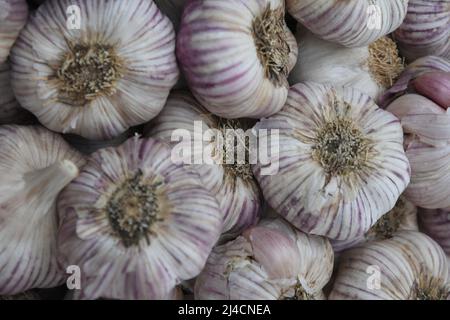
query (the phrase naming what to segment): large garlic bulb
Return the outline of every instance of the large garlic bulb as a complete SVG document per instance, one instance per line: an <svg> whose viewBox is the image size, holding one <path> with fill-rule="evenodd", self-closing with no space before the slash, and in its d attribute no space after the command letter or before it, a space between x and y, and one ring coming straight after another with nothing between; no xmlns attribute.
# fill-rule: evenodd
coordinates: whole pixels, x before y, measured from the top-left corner
<svg viewBox="0 0 450 320"><path fill-rule="evenodd" d="M322 289L330 279L333 266L333 252L329 243L325 238L305 234L294 229L289 225L281 220L271 220L267 219L260 222L258 226L251 228L234 240L215 248L209 258L205 268L196 280L195 287L195 299L249 300L302 300L325 299Z"/></svg>
<svg viewBox="0 0 450 320"><path fill-rule="evenodd" d="M61 137L40 127L0 126L0 133L0 282L0 295L12 295L23 292L32 288L48 288L57 286L64 281L64 271L58 270L56 244L58 221L56 210L56 199L61 190L78 174L78 168L83 165L84 161L80 155L69 147Z"/></svg>
<svg viewBox="0 0 450 320"><path fill-rule="evenodd" d="M116 148L101 149L90 156L80 175L61 193L58 203L58 210L63 219L58 238L61 266L78 265L82 271L81 298L86 299L106 298L127 299L165 299L173 297L174 288L183 280L194 278L203 268L209 254L219 237L222 224L222 217L216 200L200 181L198 174L189 168L171 161L170 148L164 143L151 139L140 139L136 136Z"/></svg>
<svg viewBox="0 0 450 320"><path fill-rule="evenodd" d="M122 133L132 126L146 122L156 116L164 105L170 90L176 83L179 74L175 53L175 34L170 20L162 14L151 0L142 1L126 0L117 1L95 0L48 0L41 5L27 23L11 53L13 89L21 105L36 115L42 124L54 131L77 134L89 139L103 140L112 138ZM74 11L67 18L66 11L70 9Z"/></svg>
<svg viewBox="0 0 450 320"><path fill-rule="evenodd" d="M0 0L0 64L6 61L9 54L10 50L24 25L25 25L28 15L28 6L25 0Z"/></svg>
<svg viewBox="0 0 450 320"><path fill-rule="evenodd" d="M401 231L391 239L372 242L346 252L341 258L336 278L329 299L389 300L444 300L450 298L450 285L448 275L448 266L446 257L439 245L426 235L413 231Z"/></svg>
<svg viewBox="0 0 450 320"><path fill-rule="evenodd" d="M286 0L287 9L294 18L318 36L323 39L350 47L354 47L365 46L390 33L399 27L405 17L407 10L408 0L373 0L369 1L355 0Z"/></svg>
<svg viewBox="0 0 450 320"><path fill-rule="evenodd" d="M295 64L297 56L297 47L295 39L284 21L285 6L283 0L193 0L185 5L177 41L177 55L190 89L199 102L212 113L225 118L259 118L271 115L280 110L285 103L289 87L287 79L288 74Z"/></svg>
<svg viewBox="0 0 450 320"><path fill-rule="evenodd" d="M402 25L396 30L394 34L402 54L411 61L423 56L432 55L445 57L450 60L450 0L409 0L408 11L405 19Z"/></svg>
<svg viewBox="0 0 450 320"><path fill-rule="evenodd" d="M258 163L253 170L269 205L294 225L304 232L326 236L333 239L346 240L363 235L384 214L393 208L398 198L410 181L410 169L408 161L403 150L403 132L398 119L391 114L379 108L370 97L352 88L310 83L301 83L291 87L287 103L279 113L260 122L254 129L279 130L279 155L273 154L271 162L279 160L279 171L271 176L262 174L263 165Z"/></svg>

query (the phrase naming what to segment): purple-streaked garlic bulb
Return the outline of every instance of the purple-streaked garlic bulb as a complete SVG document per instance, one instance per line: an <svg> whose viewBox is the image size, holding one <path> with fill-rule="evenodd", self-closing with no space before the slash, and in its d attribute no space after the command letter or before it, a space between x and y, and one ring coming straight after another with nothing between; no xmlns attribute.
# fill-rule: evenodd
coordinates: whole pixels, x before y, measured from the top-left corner
<svg viewBox="0 0 450 320"><path fill-rule="evenodd" d="M76 265L80 267L82 275L81 287L81 299L107 298L118 299L166 299L172 297L174 288L183 280L194 278L203 268L209 254L219 237L222 225L222 215L216 200L200 181L198 173L181 164L175 164L171 159L171 151L168 145L153 139L140 139L136 136L116 148L101 149L90 156L79 177L64 189L58 200L58 210L62 218L58 241L61 266Z"/></svg>
<svg viewBox="0 0 450 320"><path fill-rule="evenodd" d="M187 147L190 154L189 161L198 172L205 187L213 193L217 199L224 217L223 232L225 238L235 236L256 223L260 216L262 204L262 194L252 172L247 151L251 145L249 141L244 141L246 136L239 136L237 130L242 130L243 134L252 127L253 121L245 119L238 119L232 120L220 118L212 114L200 105L191 94L184 92L175 92L170 95L167 103L160 115L152 121L148 127L148 135L162 140L171 144L174 152L181 147ZM205 162L197 163L195 159L203 160L207 155L216 161L212 163ZM179 130L185 130L189 137L186 141L179 139L184 137L178 135ZM245 154L240 164L238 156L240 145ZM217 130L208 140L206 135L209 130ZM226 161L231 152L233 156L232 163ZM201 147L194 141L198 139ZM199 131L195 128L199 125ZM221 138L215 136L220 134Z"/></svg>
<svg viewBox="0 0 450 320"><path fill-rule="evenodd" d="M447 258L439 245L426 235L415 231L401 231L390 239L367 243L357 248L348 251L342 255L333 287L328 299L337 300L345 299L368 300L441 300L450 299L450 287Z"/></svg>
<svg viewBox="0 0 450 320"><path fill-rule="evenodd" d="M25 0L0 0L0 64L6 61L9 54L10 50L24 25L25 25L28 15L28 6Z"/></svg>
<svg viewBox="0 0 450 320"><path fill-rule="evenodd" d="M410 167L403 149L403 132L398 119L391 114L379 108L370 97L350 87L334 87L329 85L312 83L301 83L291 87L286 105L278 114L263 120L256 125L255 129L279 130L279 154L271 155L271 162L279 161L279 171L272 175L261 175L264 165L259 163L252 168L262 189L264 197L270 206L303 232L326 236L338 240L348 240L362 235L372 227L382 215L392 209L409 182L410 178Z"/></svg>
<svg viewBox="0 0 450 320"><path fill-rule="evenodd" d="M192 92L199 102L212 113L224 118L259 118L272 115L280 110L286 101L289 87L287 78L297 59L297 44L284 19L285 9L284 1L280 0L192 0L185 5L177 41L177 55L188 84Z"/></svg>
<svg viewBox="0 0 450 320"><path fill-rule="evenodd" d="M286 6L289 13L299 22L319 37L325 40L341 44L348 47L355 47L366 46L386 35L392 32L400 26L406 14L407 10L408 0L372 0L368 1L354 0L286 0Z"/></svg>
<svg viewBox="0 0 450 320"><path fill-rule="evenodd" d="M154 2L149 0L128 0L116 1L94 0L48 0L40 6L28 22L17 41L11 53L12 69L12 85L17 98L22 106L35 114L41 123L53 131L76 134L89 139L100 140L111 139L126 131L129 127L144 123L155 117L163 108L170 90L175 85L179 74L175 53L175 32L169 19L161 13ZM66 12L69 8L73 10L68 20Z"/></svg>
<svg viewBox="0 0 450 320"><path fill-rule="evenodd" d="M249 229L236 239L215 248L209 257L205 268L196 280L195 289L195 299L224 300L308 300L325 299L322 289L330 279L333 267L333 252L331 246L326 238L302 233L280 219L267 219L261 221L258 225Z"/></svg>
<svg viewBox="0 0 450 320"><path fill-rule="evenodd" d="M56 199L61 190L73 179L78 175L79 169L84 163L82 156L74 150L59 136L41 127L8 125L0 127L0 279L0 295L14 295L32 288L49 288L58 286L64 282L64 272L58 269L57 260L57 238L58 216L56 210Z"/></svg>
<svg viewBox="0 0 450 320"><path fill-rule="evenodd" d="M410 62L418 58L429 55L441 56L450 59L450 0L409 0L408 11L402 25L395 31L394 35L399 45L400 50L403 56L407 58Z"/></svg>

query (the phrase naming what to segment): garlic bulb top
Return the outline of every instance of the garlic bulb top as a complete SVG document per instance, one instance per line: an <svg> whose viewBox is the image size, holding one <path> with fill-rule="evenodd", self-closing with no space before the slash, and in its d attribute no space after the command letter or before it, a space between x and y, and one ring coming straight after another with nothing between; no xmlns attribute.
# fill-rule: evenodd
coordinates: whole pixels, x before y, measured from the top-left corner
<svg viewBox="0 0 450 320"><path fill-rule="evenodd" d="M224 118L260 118L274 114L281 109L286 100L288 89L287 77L297 58L297 47L295 39L284 21L285 6L283 0L196 0L186 3L177 40L177 55L191 91L201 104L211 112Z"/></svg>
<svg viewBox="0 0 450 320"><path fill-rule="evenodd" d="M57 0L48 0L40 6L25 27L11 53L13 89L21 105L36 115L41 123L52 130L59 132L77 134L86 138L99 140L112 138L122 133L132 126L147 122L158 114L164 105L170 90L176 83L179 74L175 53L175 34L170 20L161 13L153 1ZM75 8L68 21L66 13L71 8Z"/></svg>
<svg viewBox="0 0 450 320"><path fill-rule="evenodd" d="M31 126L11 126L0 126L0 195L0 295L11 295L23 292L32 288L47 288L54 287L62 283L64 279L64 273L57 269L56 241L58 223L56 209L56 199L59 193L78 173L78 168L82 166L84 161L80 154L70 148L61 137L42 128Z"/></svg>
<svg viewBox="0 0 450 320"><path fill-rule="evenodd" d="M350 47L354 47L365 46L392 32L400 26L406 14L407 10L408 0L373 0L369 1L353 0L286 0L287 11L298 21L318 36L323 39Z"/></svg>
<svg viewBox="0 0 450 320"><path fill-rule="evenodd" d="M322 289L330 279L333 266L333 252L329 243L325 238L305 234L296 230L280 219L267 219L260 222L258 226L251 228L234 240L215 248L209 257L205 268L196 280L195 287L195 299L266 300L302 300L325 299Z"/></svg>
<svg viewBox="0 0 450 320"><path fill-rule="evenodd" d="M28 6L25 0L0 0L0 64L6 61L9 54L10 50L24 25L25 25L28 15Z"/></svg>
<svg viewBox="0 0 450 320"><path fill-rule="evenodd" d="M399 121L391 114L379 108L370 97L350 87L333 87L329 85L310 83L300 83L291 88L286 106L276 115L261 121L255 128L271 130L279 129L279 172L274 175L262 175L261 170L264 166L258 163L253 169L268 204L303 232L327 236L332 239L345 240L363 235L384 214L393 208L398 198L410 181L410 169L408 161L403 150L403 133Z"/></svg>
<svg viewBox="0 0 450 320"><path fill-rule="evenodd" d="M222 217L216 200L202 184L197 173L189 168L171 161L170 148L164 143L151 139L140 139L136 136L116 148L101 149L90 156L79 177L72 182L61 194L58 201L58 210L63 219L58 238L61 266L78 265L82 271L81 297L89 299L101 298L132 299L166 299L173 296L173 290L181 281L193 278L201 271L212 248L218 239L222 224Z"/></svg>
<svg viewBox="0 0 450 320"><path fill-rule="evenodd" d="M392 300L440 300L450 299L450 285L448 275L448 266L446 257L439 245L426 235L413 231L401 231L391 239L372 242L346 252L341 258L336 278L329 299Z"/></svg>
<svg viewBox="0 0 450 320"><path fill-rule="evenodd" d="M433 55L445 57L450 60L450 0L409 0L407 15L401 26L395 31L394 35L399 45L402 55L412 61L418 58L432 54Z"/></svg>

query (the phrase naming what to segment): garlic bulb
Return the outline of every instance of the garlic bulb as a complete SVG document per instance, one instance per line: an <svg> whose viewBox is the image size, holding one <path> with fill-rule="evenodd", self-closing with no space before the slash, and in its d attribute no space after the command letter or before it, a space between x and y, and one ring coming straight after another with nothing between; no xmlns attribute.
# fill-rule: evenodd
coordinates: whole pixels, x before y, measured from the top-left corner
<svg viewBox="0 0 450 320"><path fill-rule="evenodd" d="M84 160L77 152L73 150L57 135L39 127L27 126L0 126L0 205L0 295L12 295L20 293L32 288L48 288L57 286L64 281L64 272L59 271L57 265L56 245L57 227L56 199L61 190L78 174L78 167L83 166Z"/></svg>
<svg viewBox="0 0 450 320"><path fill-rule="evenodd" d="M395 43L387 37L383 37L368 46L364 46L355 48L350 48L320 39L306 29L299 25L296 36L299 47L299 58L296 65L290 74L289 78L289 82L293 85L299 82L304 82L309 81L321 83L327 83L339 86L349 86L359 90L375 99L377 99L386 89L391 87L396 79L403 70L403 60L399 57Z"/></svg>
<svg viewBox="0 0 450 320"><path fill-rule="evenodd" d="M295 19L322 39L341 44L348 47L355 47L366 46L380 38L392 32L400 26L406 14L407 10L408 0L373 0L369 1L353 0L341 1L343 0L286 0L287 10Z"/></svg>
<svg viewBox="0 0 450 320"><path fill-rule="evenodd" d="M448 266L446 256L440 247L429 237L421 233L413 231L401 231L391 239L372 242L346 252L341 259L336 279L332 290L329 299L392 300L440 300L450 299L450 285L448 275Z"/></svg>
<svg viewBox="0 0 450 320"><path fill-rule="evenodd" d="M252 168L268 204L295 226L304 232L326 236L333 239L346 240L363 235L384 214L393 208L398 198L410 181L410 168L403 149L403 133L398 120L391 114L378 108L371 98L353 88L311 83L300 83L291 88L286 106L276 115L261 121L255 128L271 130L279 129L279 173L272 175L262 175L260 170L265 167L259 163Z"/></svg>
<svg viewBox="0 0 450 320"><path fill-rule="evenodd" d="M9 54L10 50L24 25L25 25L28 15L28 6L25 0L0 0L0 64L5 62Z"/></svg>
<svg viewBox="0 0 450 320"><path fill-rule="evenodd" d="M212 113L224 118L259 118L271 115L280 110L285 103L289 87L287 77L297 58L297 47L295 39L284 21L285 6L283 0L194 0L187 3L184 9L177 41L177 55L190 89L199 102Z"/></svg>
<svg viewBox="0 0 450 320"><path fill-rule="evenodd" d="M450 60L450 0L409 0L408 11L405 19L402 25L396 30L394 34L400 48L402 55L412 61L418 58L432 54L433 55L445 57Z"/></svg>
<svg viewBox="0 0 450 320"><path fill-rule="evenodd" d="M199 148L191 141L181 141L192 148L190 161L198 172L205 187L213 193L218 201L224 217L223 229L224 237L234 237L257 222L260 215L262 203L262 194L251 170L251 166L247 161L241 164L235 158L233 164L228 164L225 157L231 152L238 152L238 146L235 147L234 142L248 149L249 145L242 145L238 136L229 136L231 130L247 130L249 126L247 120L226 120L213 115L201 106L188 92L175 92L170 95L167 103L160 115L152 121L148 128L148 135L170 143L175 148L180 145L179 139L172 134L178 130L187 130L191 139L200 139L203 147ZM214 136L208 141L201 136L211 129L218 130L224 139L232 137L234 141L225 141L222 145L213 143ZM206 152L210 152L211 157L223 157L212 163L195 164L196 157L203 159ZM227 151L229 143L233 146L233 150ZM196 123L200 125L200 132L196 131ZM208 148L209 144L213 148Z"/></svg>
<svg viewBox="0 0 450 320"><path fill-rule="evenodd" d="M22 106L35 114L41 123L53 131L76 134L89 139L100 140L111 139L125 131L130 127L147 122L158 114L164 105L170 90L176 83L179 74L175 53L175 34L170 20L161 13L153 1L138 1L128 0L116 1L94 0L48 0L41 5L27 23L11 53L12 69L12 85L17 98ZM67 21L66 10L74 6L80 9L73 12L73 20Z"/></svg>
<svg viewBox="0 0 450 320"><path fill-rule="evenodd" d="M205 268L196 280L195 289L195 299L252 300L306 300L325 299L322 290L330 278L333 267L333 253L329 242L324 238L317 236L305 234L294 229L289 225L281 220L262 220L258 226L251 228L234 240L215 248L209 258Z"/></svg>
<svg viewBox="0 0 450 320"><path fill-rule="evenodd" d="M137 135L118 147L102 149L92 154L79 176L61 193L58 203L58 211L62 217L58 240L61 266L78 265L83 275L80 294L83 299L109 298L116 299L165 299L173 297L173 290L181 281L193 278L201 271L220 234L222 223L222 215L215 199L200 182L198 174L189 168L171 161L170 148L165 144L152 139L139 139Z"/></svg>

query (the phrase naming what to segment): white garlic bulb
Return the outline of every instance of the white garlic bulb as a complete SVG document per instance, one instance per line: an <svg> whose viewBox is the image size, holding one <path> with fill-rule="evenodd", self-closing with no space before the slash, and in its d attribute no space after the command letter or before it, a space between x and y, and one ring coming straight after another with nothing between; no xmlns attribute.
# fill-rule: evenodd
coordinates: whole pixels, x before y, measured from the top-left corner
<svg viewBox="0 0 450 320"><path fill-rule="evenodd" d="M353 0L286 0L287 11L298 21L322 39L341 44L350 47L354 47L365 46L390 33L397 29L401 24L406 14L407 10L408 0L373 0L369 1Z"/></svg>
<svg viewBox="0 0 450 320"><path fill-rule="evenodd" d="M200 103L212 113L224 118L259 118L271 115L280 110L285 103L289 87L287 77L297 58L297 47L295 39L284 21L285 8L283 0L193 0L185 5L177 41L177 56L191 91Z"/></svg>
<svg viewBox="0 0 450 320"><path fill-rule="evenodd" d="M260 222L258 226L251 228L234 240L215 248L209 257L205 268L196 280L195 287L195 299L250 300L312 300L325 298L322 289L330 279L333 266L333 252L329 243L325 238L305 234L296 230L282 220L267 219Z"/></svg>
<svg viewBox="0 0 450 320"><path fill-rule="evenodd" d="M450 299L450 285L448 274L447 258L439 245L426 235L415 231L401 231L391 239L371 242L346 252L341 258L336 279L328 299L392 300L443 300Z"/></svg>
<svg viewBox="0 0 450 320"><path fill-rule="evenodd" d="M179 75L175 53L175 34L170 20L161 13L153 1L140 1L128 0L116 1L94 0L48 0L41 5L30 19L17 41L11 53L12 69L12 85L19 103L25 108L34 113L41 123L53 131L76 134L89 139L100 140L111 139L124 132L130 127L147 122L158 114L164 105L170 90L175 84ZM77 21L67 20L66 9L74 5L79 8L78 26Z"/></svg>
<svg viewBox="0 0 450 320"><path fill-rule="evenodd" d="M10 50L14 43L21 30L25 24L28 16L28 6L25 0L0 0L0 64L6 61L9 54Z"/></svg>
<svg viewBox="0 0 450 320"><path fill-rule="evenodd" d="M78 174L78 167L82 166L84 161L80 154L70 148L61 137L42 128L31 126L12 126L0 126L0 205L0 295L11 295L23 292L32 288L48 288L57 286L64 281L64 272L59 271L57 263L56 244L58 221L56 210L56 199L61 190Z"/></svg>
<svg viewBox="0 0 450 320"><path fill-rule="evenodd" d="M263 164L259 163L252 168L268 204L300 230L338 240L347 240L363 235L384 214L393 208L398 198L410 181L410 167L403 149L403 132L398 119L391 114L379 108L370 97L350 87L334 87L329 85L312 83L301 83L291 87L286 105L279 113L258 123L254 129L279 130L279 154L271 155L271 162L279 160L279 171L272 175L262 175Z"/></svg>

